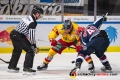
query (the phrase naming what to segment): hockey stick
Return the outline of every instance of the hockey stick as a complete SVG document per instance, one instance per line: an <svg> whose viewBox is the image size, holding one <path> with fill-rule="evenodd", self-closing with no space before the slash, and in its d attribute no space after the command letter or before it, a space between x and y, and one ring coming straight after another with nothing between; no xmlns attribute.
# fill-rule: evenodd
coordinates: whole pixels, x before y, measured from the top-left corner
<svg viewBox="0 0 120 80"><path fill-rule="evenodd" d="M47 41L43 41L45 40L38 39L38 41L50 43Z"/></svg>
<svg viewBox="0 0 120 80"><path fill-rule="evenodd" d="M38 40L38 41L50 43L50 42L39 39ZM73 49L77 49L74 47L64 46L62 47L67 47ZM60 45L59 43L58 45Z"/></svg>
<svg viewBox="0 0 120 80"><path fill-rule="evenodd" d="M11 62L7 61L6 61L1 58L0 59L0 60L8 64L9 63Z"/></svg>
<svg viewBox="0 0 120 80"><path fill-rule="evenodd" d="M108 14L108 11L104 16L105 18Z"/></svg>
<svg viewBox="0 0 120 80"><path fill-rule="evenodd" d="M108 11L105 16L105 18L108 14Z"/></svg>

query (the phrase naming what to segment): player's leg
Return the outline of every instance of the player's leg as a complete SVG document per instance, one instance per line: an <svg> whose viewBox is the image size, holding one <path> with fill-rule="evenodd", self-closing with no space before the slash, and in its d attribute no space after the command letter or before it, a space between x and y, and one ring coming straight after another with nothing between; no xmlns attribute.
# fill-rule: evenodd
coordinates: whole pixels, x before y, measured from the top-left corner
<svg viewBox="0 0 120 80"><path fill-rule="evenodd" d="M99 50L95 52L96 56L100 59L101 63L105 66L100 69L103 71L110 70L108 71L112 70L112 69L106 55L104 53L107 49L110 43L108 38L105 38L103 44L103 45L100 50Z"/></svg>
<svg viewBox="0 0 120 80"><path fill-rule="evenodd" d="M39 70L44 70L48 68L48 64L51 62L55 55L56 54L58 53L56 52L51 48L50 49L48 53L47 57L45 57L43 63L36 68Z"/></svg>
<svg viewBox="0 0 120 80"><path fill-rule="evenodd" d="M79 68L80 68L84 60L85 58L85 60L88 64L88 69L90 72L94 72L94 68L95 69L93 61L90 55L89 55L83 50L81 50L78 54L76 61L76 67Z"/></svg>
<svg viewBox="0 0 120 80"><path fill-rule="evenodd" d="M88 55L82 52L82 55L81 52L79 52L77 56L78 60L76 58L76 62L79 62L80 59L81 63L82 63L84 59L85 59L85 60L88 64L88 70L93 70L94 68L94 64L90 55ZM76 44L72 44L75 46L76 48ZM89 46L91 45L91 43L88 45L87 46ZM83 48L83 50L84 50L86 46ZM79 51L80 51L80 50L79 49Z"/></svg>
<svg viewBox="0 0 120 80"><path fill-rule="evenodd" d="M80 69L82 64L84 60L85 59L88 64L88 69L90 73L91 71L91 73L95 72L94 69L95 69L93 61L91 57L92 56L90 56L87 54L86 53L84 50L81 50L78 54L75 65L75 69L74 67L71 71L73 72L76 71Z"/></svg>
<svg viewBox="0 0 120 80"><path fill-rule="evenodd" d="M87 55L91 55L91 53L93 53L95 51L100 50L103 45L104 38L100 37L98 37L91 40L91 41L87 43L86 48L87 49L82 48L84 49L80 51L79 54L79 55L76 60L76 64L78 61L81 65L83 61L83 60ZM88 62L88 63L92 63L89 65L91 65L89 69L91 69L90 72L93 68L94 71L94 65L92 60L91 58ZM86 61L87 61L87 60L86 59ZM90 61L91 62L89 62L89 61Z"/></svg>
<svg viewBox="0 0 120 80"><path fill-rule="evenodd" d="M13 45L13 49L12 54L9 65L8 66L9 71L7 72L18 72L19 70L18 66L17 68L18 61L20 57L22 50L18 44L16 43L19 43L19 39L18 41L17 39L19 35L16 35L16 33L12 31L10 35L11 40Z"/></svg>
<svg viewBox="0 0 120 80"><path fill-rule="evenodd" d="M49 63L51 62L55 55L55 54L59 53L60 55L62 52L66 47L64 46L66 46L66 42L65 42L60 39L60 41L59 39L57 43L60 45L54 46L51 48L50 49L48 53L47 57L45 57L43 63L39 66L37 68L38 70L42 70L47 69Z"/></svg>
<svg viewBox="0 0 120 80"><path fill-rule="evenodd" d="M83 61L85 59L88 64L89 64L89 68L87 69L91 72L94 72L94 68L95 69L93 61L91 57L89 56L96 50L97 46L100 46L95 44L97 44L96 39L94 39L87 43L86 47L85 45L86 49L84 48L79 52L76 60L76 67L74 68L78 67L76 68L80 68Z"/></svg>
<svg viewBox="0 0 120 80"><path fill-rule="evenodd" d="M101 37L96 37L98 38L94 38L86 45L87 49L86 48L85 52L87 55L91 55L91 53L96 52L94 51L100 50L103 45L104 44L102 44L104 39ZM93 61L91 61L89 62L89 66L88 70L93 71L95 67L94 66ZM85 60L86 60L86 59L85 58ZM91 64L90 65L90 63L91 63Z"/></svg>

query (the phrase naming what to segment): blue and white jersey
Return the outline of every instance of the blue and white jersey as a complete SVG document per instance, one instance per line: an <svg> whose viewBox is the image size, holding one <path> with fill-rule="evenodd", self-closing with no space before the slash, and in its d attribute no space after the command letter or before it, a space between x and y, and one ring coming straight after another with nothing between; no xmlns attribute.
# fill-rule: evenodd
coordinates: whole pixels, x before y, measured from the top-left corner
<svg viewBox="0 0 120 80"><path fill-rule="evenodd" d="M99 29L102 24L104 21L104 17L100 17L92 24L87 26L83 32L82 30L81 39L80 37L82 44L86 45L90 40L91 42L91 39L100 33L100 30Z"/></svg>

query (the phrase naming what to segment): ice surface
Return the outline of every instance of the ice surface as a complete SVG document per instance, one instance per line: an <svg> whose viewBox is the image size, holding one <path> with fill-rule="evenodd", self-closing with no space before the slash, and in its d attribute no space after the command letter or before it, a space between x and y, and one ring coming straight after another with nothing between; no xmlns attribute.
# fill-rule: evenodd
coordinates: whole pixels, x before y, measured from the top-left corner
<svg viewBox="0 0 120 80"><path fill-rule="evenodd" d="M113 69L113 73L117 73L117 76L77 76L76 78L72 79L70 78L69 74L70 70L74 67L74 64L71 63L71 61L76 59L76 57L77 53L68 53L64 54L64 53L60 55L59 54L55 55L54 59L52 61L49 65L48 70L42 71L38 71L37 70L36 75L26 76L28 75L23 75L23 64L25 56L25 54L22 54L18 63L18 67L20 67L20 72L18 73L8 73L7 70L8 64L4 63L5 62L0 61L0 80L120 80L120 53L113 52L111 53L105 53L107 56ZM37 69L37 66L41 64L45 56L46 58L47 54L47 53L42 54L40 53L41 54L36 54L34 61L34 65L33 69ZM97 57L93 54L92 55L92 56L95 66L96 73L101 73L100 69L102 66L102 65ZM81 70L81 72L87 73L88 71L88 66L86 62L85 61L82 65ZM11 54L0 54L0 58L5 59L3 60L9 61L11 57Z"/></svg>

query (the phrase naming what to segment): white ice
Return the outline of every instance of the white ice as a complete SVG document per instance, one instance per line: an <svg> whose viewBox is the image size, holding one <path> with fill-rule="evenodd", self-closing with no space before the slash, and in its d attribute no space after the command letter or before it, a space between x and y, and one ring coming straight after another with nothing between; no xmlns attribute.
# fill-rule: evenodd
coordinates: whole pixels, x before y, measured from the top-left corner
<svg viewBox="0 0 120 80"><path fill-rule="evenodd" d="M48 69L45 71L38 71L37 70L36 75L26 76L28 75L23 75L23 61L24 63L25 54L22 54L20 58L17 66L20 67L20 72L18 73L8 73L7 70L8 64L4 63L5 62L0 61L0 80L120 80L120 74L119 76L120 70L120 53L112 52L110 53L105 53L107 56L108 60L109 60L111 65L113 69L113 73L117 73L117 76L77 76L76 78L72 79L70 78L69 74L70 70L74 67L74 64L71 63L71 61L76 59L76 57L77 53L64 53L66 54L62 53L61 55L57 54L49 65ZM37 66L41 64L45 56L46 58L47 54L47 53L42 54L40 53L41 54L36 54L35 57L34 61L34 65L33 69L37 69ZM93 62L94 60L95 68L96 72L100 73L101 72L100 69L102 66L102 65L97 57L93 54L92 53ZM81 69L81 72L86 72L84 73L88 72L88 66L86 62L84 60L84 64L83 62ZM9 61L11 57L11 54L0 54L0 58L5 59L3 60Z"/></svg>

